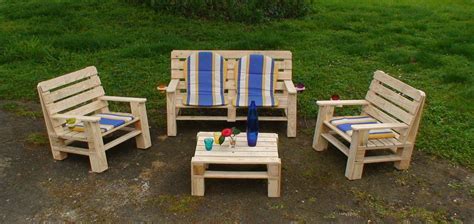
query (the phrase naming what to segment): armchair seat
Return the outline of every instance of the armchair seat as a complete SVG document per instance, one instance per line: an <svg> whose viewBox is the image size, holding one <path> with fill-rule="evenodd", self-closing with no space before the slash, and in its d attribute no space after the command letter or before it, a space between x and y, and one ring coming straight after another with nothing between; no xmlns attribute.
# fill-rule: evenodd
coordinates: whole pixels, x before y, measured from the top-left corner
<svg viewBox="0 0 474 224"><path fill-rule="evenodd" d="M346 116L344 117L335 117L330 120L331 128L336 128L341 131L345 133L348 137L352 137L353 132L352 125L369 124L378 124L382 123L370 116ZM377 139L392 138L396 137L396 133L391 129L380 129L370 130L368 134L368 139Z"/></svg>

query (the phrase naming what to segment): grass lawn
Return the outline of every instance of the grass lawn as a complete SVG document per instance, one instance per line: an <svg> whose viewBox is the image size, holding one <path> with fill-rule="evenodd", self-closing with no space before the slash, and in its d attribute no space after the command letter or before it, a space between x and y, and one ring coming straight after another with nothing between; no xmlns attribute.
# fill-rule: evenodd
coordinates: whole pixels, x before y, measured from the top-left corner
<svg viewBox="0 0 474 224"><path fill-rule="evenodd" d="M164 124L165 117L159 114L165 110L165 99L155 91L156 84L169 82L170 51L174 49L278 49L291 50L293 54L294 80L304 82L309 90L298 96L299 115L304 118L315 119L317 111L314 100L327 98L336 92L344 99L364 98L373 72L378 69L383 70L427 93L428 98L416 149L474 168L474 74L474 4L470 0L394 1L314 1L314 12L302 19L278 21L254 25L216 21L201 21L159 14L145 7L132 5L120 0L87 1L63 0L34 0L28 1L0 0L0 99L38 101L35 89L37 82L91 65L98 67L108 95L139 96L149 98L148 106L153 122Z"/></svg>

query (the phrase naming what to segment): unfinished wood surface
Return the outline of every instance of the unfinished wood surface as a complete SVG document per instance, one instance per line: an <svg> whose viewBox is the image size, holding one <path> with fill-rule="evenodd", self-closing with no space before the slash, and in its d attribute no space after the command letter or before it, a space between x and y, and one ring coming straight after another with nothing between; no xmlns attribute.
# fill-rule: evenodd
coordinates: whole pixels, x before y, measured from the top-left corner
<svg viewBox="0 0 474 224"><path fill-rule="evenodd" d="M203 196L205 192L204 185L205 178L219 178L226 179L230 178L249 179L268 179L268 197L280 197L281 173L281 161L278 155L278 135L274 133L259 133L257 144L254 148L247 145L246 133L239 134L236 138L236 144L235 148L229 148L228 140L222 145L214 144L211 151L206 151L203 143L205 138L213 138L214 132L199 132L197 135L197 140L195 154L191 161L191 193L195 196ZM227 164L232 165L239 164L243 165L248 164L257 164L266 165L268 171L234 171L208 170L210 164Z"/></svg>
<svg viewBox="0 0 474 224"><path fill-rule="evenodd" d="M288 126L287 133L287 137L296 137L297 111L297 94L292 81L292 54L288 51L228 51L210 50L224 57L227 65L225 72L226 79L224 85L225 92L224 95L229 105L208 107L214 109L227 109L227 116L181 116L175 111L182 109L205 108L197 106L190 106L183 104L183 99L186 94L187 87L185 82L184 71L186 59L190 54L197 52L202 52L208 50L176 50L171 52L171 77L172 79L167 88L167 106L168 136L176 136L177 128L176 120L225 120L229 122L234 122L244 118L236 116L237 109L232 104L236 94L235 69L240 58L249 54L262 54L274 58L278 70L278 74L275 86L276 91L275 96L279 101L279 105L271 109L282 109L286 112L284 116L275 116L266 118L263 116L258 117L262 121L286 121Z"/></svg>
<svg viewBox="0 0 474 224"><path fill-rule="evenodd" d="M38 84L38 92L44 116L51 147L52 154L54 159L59 160L65 159L69 153L89 156L91 167L93 172L104 172L108 167L105 151L131 138L137 138L137 148L146 148L151 146L148 123L146 112L145 103L146 99L142 98L119 97L115 96L105 96L105 92L101 84L96 68L92 66L84 69L61 76ZM99 124L100 118L93 116L97 113L110 113L121 115L134 116L134 119L125 123L106 132L101 132ZM131 104L132 114L128 113L110 112L107 101L127 102ZM63 126L67 118L74 118L79 122L83 122L84 126L84 132L73 131ZM127 132L104 145L103 137L119 130ZM87 148L69 146L75 141L87 142Z"/></svg>
<svg viewBox="0 0 474 224"><path fill-rule="evenodd" d="M345 174L348 179L353 180L361 178L363 169L365 163L393 162L397 169L407 169L411 160L413 149L421 118L424 102L426 97L424 92L416 89L380 71L376 71L365 100L320 101L317 103L320 107L313 143L313 147L319 143L324 147L327 142L331 143L348 157ZM343 105L360 105L363 107L361 116L370 116L382 123L378 124L361 124L352 126L352 136L346 134L330 123L330 118L349 118L352 116L338 117L332 117L333 110L328 112L328 108L334 108ZM395 138L368 139L368 131L379 129L390 129L395 131ZM386 155L372 156L365 156L366 150L382 150L391 154ZM349 148L345 145L340 139L351 144Z"/></svg>

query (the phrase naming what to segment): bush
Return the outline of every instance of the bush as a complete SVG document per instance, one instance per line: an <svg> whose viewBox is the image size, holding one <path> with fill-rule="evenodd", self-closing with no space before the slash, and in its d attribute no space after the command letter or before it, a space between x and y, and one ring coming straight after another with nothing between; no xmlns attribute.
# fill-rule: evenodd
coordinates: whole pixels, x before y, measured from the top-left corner
<svg viewBox="0 0 474 224"><path fill-rule="evenodd" d="M219 19L250 23L255 23L265 21L272 19L289 18L296 18L306 15L310 10L312 0L128 0L132 2L145 4L160 12L167 12L188 17L211 19Z"/></svg>

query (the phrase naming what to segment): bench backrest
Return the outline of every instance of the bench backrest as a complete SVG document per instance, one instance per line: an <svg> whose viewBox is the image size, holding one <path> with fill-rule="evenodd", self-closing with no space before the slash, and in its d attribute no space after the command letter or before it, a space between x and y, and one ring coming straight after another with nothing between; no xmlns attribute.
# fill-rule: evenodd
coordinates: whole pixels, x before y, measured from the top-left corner
<svg viewBox="0 0 474 224"><path fill-rule="evenodd" d="M408 132L402 132L401 135L409 135L413 128L417 129L423 106L425 97L425 93L406 84L390 76L382 71L376 71L365 99L371 103L371 104L365 107L362 111L385 123L406 123L409 127Z"/></svg>
<svg viewBox="0 0 474 224"><path fill-rule="evenodd" d="M78 71L74 72L39 83L37 87L41 103L45 117L46 123L50 123L51 127L55 129L64 124L65 120L51 120L51 116L59 113L63 114L78 115L86 115L108 107L108 104L104 101L98 100L98 98L105 95L105 93L100 81L97 70L94 66L90 66Z"/></svg>
<svg viewBox="0 0 474 224"><path fill-rule="evenodd" d="M292 80L292 53L289 51L256 51L210 50L175 50L171 52L171 73L172 79L179 79L180 82L177 88L179 93L184 94L186 91L184 72L185 62L186 58L191 54L195 52L214 52L220 54L227 62L227 79L224 86L227 99L231 100L235 95L236 88L235 79L235 70L238 60L242 57L251 54L262 54L273 58L278 69L278 77L276 85L276 93L281 93L284 88L283 80Z"/></svg>

